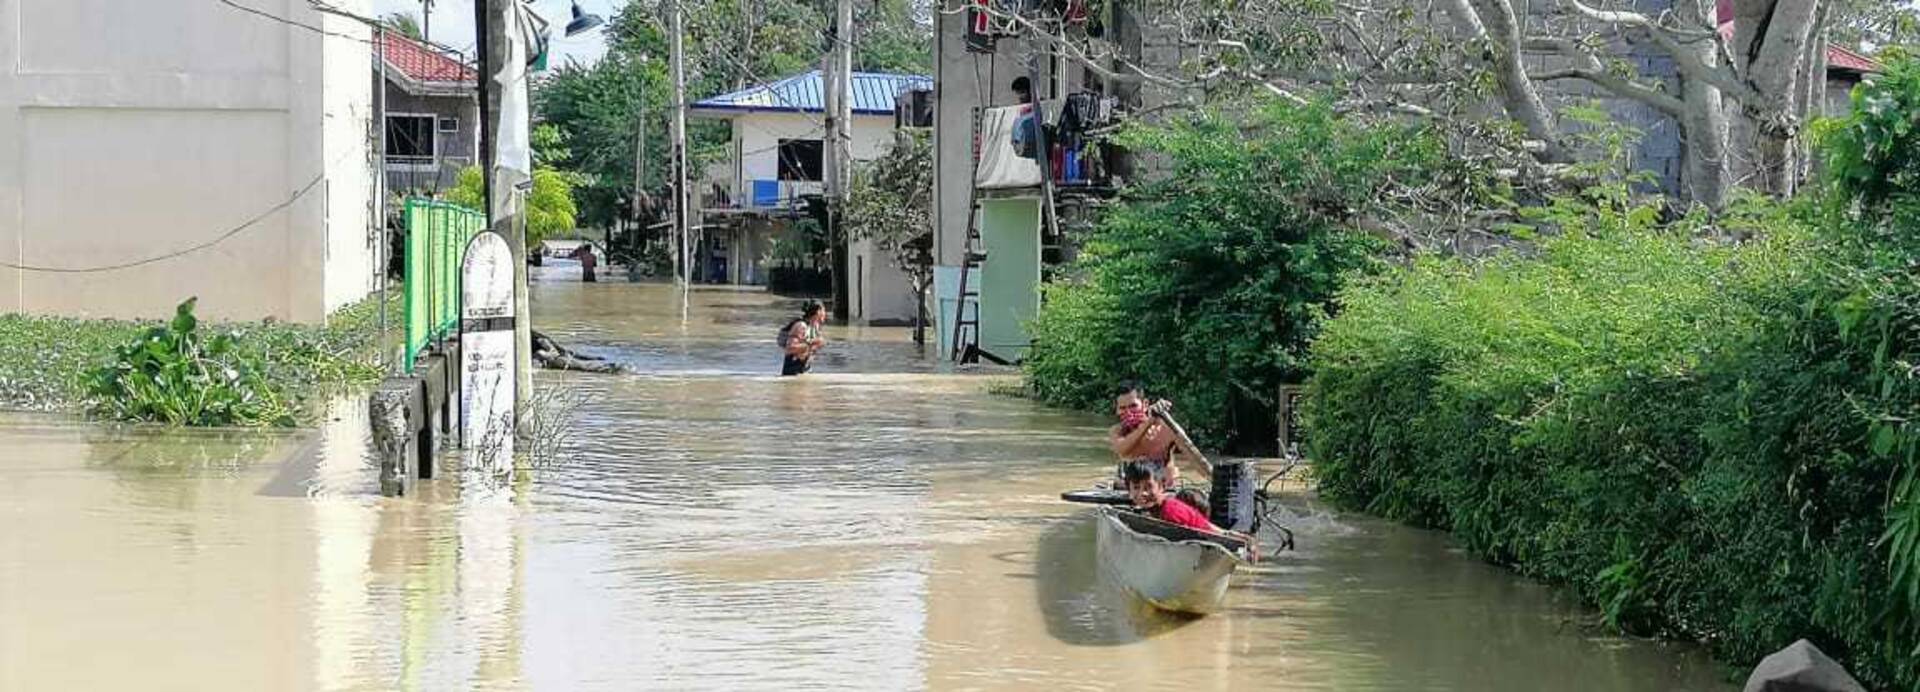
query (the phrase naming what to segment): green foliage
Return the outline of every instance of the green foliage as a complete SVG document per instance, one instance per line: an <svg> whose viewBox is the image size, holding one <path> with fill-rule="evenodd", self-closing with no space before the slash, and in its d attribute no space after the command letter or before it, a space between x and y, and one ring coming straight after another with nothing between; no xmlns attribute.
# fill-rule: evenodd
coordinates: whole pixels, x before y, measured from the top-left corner
<svg viewBox="0 0 1920 692"><path fill-rule="evenodd" d="M260 373L261 362L236 353L234 334L218 333L208 337L201 331L193 310L196 300L191 298L179 305L175 317L165 325L149 328L139 338L117 349L109 363L91 373L88 388L101 414L121 420L158 422L186 426L293 425L292 412Z"/></svg>
<svg viewBox="0 0 1920 692"><path fill-rule="evenodd" d="M415 40L422 40L422 32L418 16L410 12L392 12L381 17L379 21L386 29Z"/></svg>
<svg viewBox="0 0 1920 692"><path fill-rule="evenodd" d="M1875 221L1896 221L1890 224L1871 223L1878 230L1890 232L1896 227L1911 229L1920 216L1920 124L1920 62L1900 61L1890 64L1886 73L1876 77L1873 83L1856 88L1851 97L1852 111L1846 118L1823 121L1816 126L1817 138L1825 154L1827 194L1835 212L1855 221L1873 216Z"/></svg>
<svg viewBox="0 0 1920 692"><path fill-rule="evenodd" d="M195 325L196 336L203 340L225 335L232 341L229 357L260 365L255 371L295 416L305 417L311 400L339 387L376 381L381 373L378 361L378 300L370 299L336 312L324 327L273 322L245 324ZM92 374L114 360L115 354L128 344L143 342L154 328L171 329L172 323L95 320L0 314L0 407L44 411L79 411L90 408L114 416L91 395ZM400 295L393 293L389 313L398 316Z"/></svg>
<svg viewBox="0 0 1920 692"><path fill-rule="evenodd" d="M826 233L819 223L810 218L803 218L787 225L785 230L774 236L766 260L779 266L819 268L827 261L828 246L826 240Z"/></svg>
<svg viewBox="0 0 1920 692"><path fill-rule="evenodd" d="M1505 255L1480 263L1431 258L1351 288L1341 296L1346 309L1315 345L1306 421L1324 496L1389 517L1450 530L1467 548L1525 573L1572 586L1619 628L1703 639L1732 661L1746 663L1804 636L1841 660L1872 689L1920 689L1920 425L1920 286L1912 278L1920 243L1912 230L1920 214L1920 67L1897 61L1883 77L1856 90L1852 115L1817 126L1826 166L1819 197L1790 206L1747 206L1712 222L1697 216L1662 225L1659 211L1610 196L1556 204L1541 214L1563 236L1543 243L1537 256Z"/></svg>
<svg viewBox="0 0 1920 692"><path fill-rule="evenodd" d="M551 123L542 123L532 128L530 135L533 162L536 167L551 168L561 165L572 159L572 153L569 145L571 137L557 126Z"/></svg>
<svg viewBox="0 0 1920 692"><path fill-rule="evenodd" d="M893 265L906 273L917 292L930 284L933 264L932 249L933 158L930 137L923 133L901 133L887 154L857 169L849 196L845 219L846 231L852 239L870 241L888 255Z"/></svg>
<svg viewBox="0 0 1920 692"><path fill-rule="evenodd" d="M1894 444L1876 438L1854 403L1876 386L1872 352L1849 346L1824 301L1831 248L1781 209L1749 209L1713 229L1699 216L1660 226L1652 213L1591 206L1533 258L1507 254L1478 263L1432 257L1352 288L1341 296L1346 309L1315 344L1305 420L1323 496L1395 519L1450 530L1465 548L1531 576L1571 586L1617 628L1705 640L1731 661L1747 663L1801 637L1810 638L1874 687L1915 685L1914 633L1907 621L1887 618L1887 570L1876 552ZM1760 238L1738 246L1704 240L1710 230L1738 230Z"/></svg>
<svg viewBox="0 0 1920 692"><path fill-rule="evenodd" d="M526 198L527 230L527 241L530 246L552 236L574 230L578 211L573 199L573 177L551 168L537 167L533 174L533 189ZM482 170L474 166L462 170L455 186L447 191L446 198L453 203L477 209L485 207Z"/></svg>
<svg viewBox="0 0 1920 692"><path fill-rule="evenodd" d="M1133 189L1096 227L1066 279L1050 287L1039 318L1031 325L1035 343L1026 365L1027 384L1042 400L1098 410L1107 408L1110 387L1123 380L1140 380L1151 392L1176 399L1193 433L1216 442L1257 444L1270 440L1278 385L1304 377L1306 347L1317 333L1336 290L1349 276L1375 270L1384 242L1355 228L1362 217L1387 210L1385 190L1428 185L1445 165L1445 146L1422 126L1362 123L1338 117L1326 107L1261 102L1232 115L1215 111L1160 129L1133 129L1122 136L1123 145L1162 157L1167 175Z"/></svg>

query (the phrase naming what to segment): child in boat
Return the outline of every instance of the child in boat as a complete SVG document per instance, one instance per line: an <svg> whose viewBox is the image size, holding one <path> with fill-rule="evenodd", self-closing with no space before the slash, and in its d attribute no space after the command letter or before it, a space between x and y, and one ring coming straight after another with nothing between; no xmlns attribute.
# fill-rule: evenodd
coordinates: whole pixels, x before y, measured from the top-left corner
<svg viewBox="0 0 1920 692"><path fill-rule="evenodd" d="M1253 536L1240 532L1224 530L1212 524L1204 513L1166 491L1152 465L1144 462L1135 461L1124 464L1123 473L1129 494L1135 507L1148 515L1163 521L1199 531L1234 537L1246 542L1249 556L1257 556L1258 552Z"/></svg>
<svg viewBox="0 0 1920 692"><path fill-rule="evenodd" d="M1212 533L1222 533L1221 529L1213 525L1203 513L1199 510L1168 493L1154 465L1147 461L1135 460L1126 463L1123 469L1124 480L1134 507L1160 520L1200 531Z"/></svg>

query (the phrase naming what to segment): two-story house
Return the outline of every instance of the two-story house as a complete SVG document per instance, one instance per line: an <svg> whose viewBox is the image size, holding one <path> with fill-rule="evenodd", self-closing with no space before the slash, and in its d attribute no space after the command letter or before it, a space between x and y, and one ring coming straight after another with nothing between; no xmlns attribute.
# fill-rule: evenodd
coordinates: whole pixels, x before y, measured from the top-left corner
<svg viewBox="0 0 1920 692"><path fill-rule="evenodd" d="M732 129L730 157L709 170L707 179L693 186L702 196L703 242L699 252L702 278L720 283L765 284L773 239L805 215L805 200L823 194L824 152L824 81L817 70L692 103L691 115L728 121ZM860 242L849 246L849 314L852 321L870 324L910 324L917 307L907 278L885 256ZM851 81L850 153L858 162L878 158L892 146L896 97L904 91L931 88L932 80L925 76L856 72Z"/></svg>
<svg viewBox="0 0 1920 692"><path fill-rule="evenodd" d="M465 57L450 50L385 30L377 47L386 67L375 64L375 89L384 89L383 97L375 106L385 109L380 115L384 128L386 186L390 194L432 196L456 184L459 172L477 161L478 129L477 72Z"/></svg>

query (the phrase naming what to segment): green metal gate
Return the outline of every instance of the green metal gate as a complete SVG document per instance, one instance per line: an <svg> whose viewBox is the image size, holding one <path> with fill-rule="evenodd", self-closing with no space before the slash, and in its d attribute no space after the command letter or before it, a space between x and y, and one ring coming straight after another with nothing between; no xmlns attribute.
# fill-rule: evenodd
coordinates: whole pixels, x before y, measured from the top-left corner
<svg viewBox="0 0 1920 692"><path fill-rule="evenodd" d="M469 208L437 200L410 198L405 202L404 215L407 232L404 275L405 346L404 367L407 372L413 372L417 358L432 344L451 335L458 323L460 290L459 276L464 251L471 238L486 228L485 214Z"/></svg>

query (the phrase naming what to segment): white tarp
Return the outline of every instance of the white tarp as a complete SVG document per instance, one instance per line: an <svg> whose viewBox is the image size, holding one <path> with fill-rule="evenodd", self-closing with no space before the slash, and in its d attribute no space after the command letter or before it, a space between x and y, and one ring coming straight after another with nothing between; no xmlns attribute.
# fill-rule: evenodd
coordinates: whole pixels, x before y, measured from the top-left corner
<svg viewBox="0 0 1920 692"><path fill-rule="evenodd" d="M532 170L530 140L529 63L539 49L545 22L531 11L527 1L500 3L500 11L504 13L508 44L507 55L494 77L498 93L500 116L494 144L498 158L498 165L514 179L499 182L515 184L531 178Z"/></svg>
<svg viewBox="0 0 1920 692"><path fill-rule="evenodd" d="M979 189L998 189L1040 186L1041 178L1037 161L1019 156L1013 146L1012 135L1025 105L986 109L982 114L980 153L975 183Z"/></svg>

